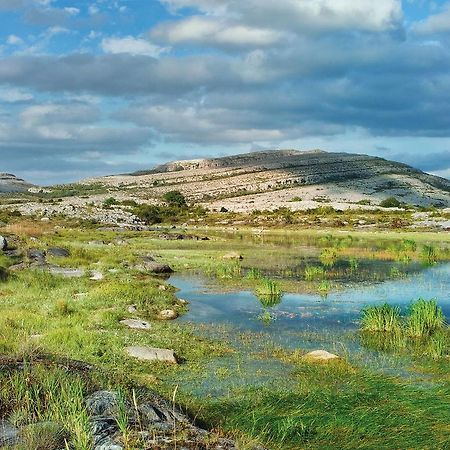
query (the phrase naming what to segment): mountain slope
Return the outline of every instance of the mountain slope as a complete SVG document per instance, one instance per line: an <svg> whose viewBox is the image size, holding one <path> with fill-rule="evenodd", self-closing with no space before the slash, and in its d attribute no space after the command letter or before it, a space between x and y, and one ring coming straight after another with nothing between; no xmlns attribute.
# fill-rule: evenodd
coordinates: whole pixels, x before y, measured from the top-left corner
<svg viewBox="0 0 450 450"><path fill-rule="evenodd" d="M151 170L122 175L98 178L84 181L88 183L100 182L112 187L123 189L137 198L158 199L169 190L180 190L192 201L201 202L211 209L225 208L238 211L248 211L258 209L274 209L281 206L288 206L292 209L305 209L329 203L336 207L343 208L370 202L374 206L387 197L394 196L405 203L426 206L434 205L445 207L450 205L450 181L442 178L427 174L408 165L371 156L343 153L332 153L316 150L302 152L294 150L275 150L209 159L170 162Z"/></svg>

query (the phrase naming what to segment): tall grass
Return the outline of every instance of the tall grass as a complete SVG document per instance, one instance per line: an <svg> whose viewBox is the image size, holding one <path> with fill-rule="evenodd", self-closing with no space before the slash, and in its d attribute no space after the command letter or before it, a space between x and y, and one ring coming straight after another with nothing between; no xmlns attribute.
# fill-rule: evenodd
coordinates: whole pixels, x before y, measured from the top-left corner
<svg viewBox="0 0 450 450"><path fill-rule="evenodd" d="M431 265L435 264L437 262L438 258L437 252L434 246L430 245L424 245L421 252L421 257L422 261L426 264Z"/></svg>
<svg viewBox="0 0 450 450"><path fill-rule="evenodd" d="M259 283L255 290L256 295L261 303L265 307L270 307L280 303L283 295L282 289L276 281L266 278L262 278Z"/></svg>
<svg viewBox="0 0 450 450"><path fill-rule="evenodd" d="M324 279L326 274L324 268L322 267L311 266L307 266L305 269L304 274L306 280L309 281L318 280L322 280Z"/></svg>
<svg viewBox="0 0 450 450"><path fill-rule="evenodd" d="M415 337L424 337L432 335L435 332L441 329L445 326L445 318L442 309L437 304L436 300L428 300L420 299L410 305L409 316L407 322L407 330L409 335Z"/></svg>
<svg viewBox="0 0 450 450"><path fill-rule="evenodd" d="M401 328L400 308L396 306L392 306L386 303L380 306L371 306L364 309L362 313L361 324L361 328L363 331L376 332L398 332Z"/></svg>

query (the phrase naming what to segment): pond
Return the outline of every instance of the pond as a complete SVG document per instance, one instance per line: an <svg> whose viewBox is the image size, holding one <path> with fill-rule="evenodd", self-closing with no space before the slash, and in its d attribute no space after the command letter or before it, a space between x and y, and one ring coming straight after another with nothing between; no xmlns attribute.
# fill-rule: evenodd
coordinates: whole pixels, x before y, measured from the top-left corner
<svg viewBox="0 0 450 450"><path fill-rule="evenodd" d="M408 370L408 358L367 349L361 345L356 333L361 310L368 305L387 302L406 310L410 302L419 298L436 299L447 317L450 317L450 263L444 263L413 272L398 279L376 282L348 282L338 290L330 292L326 295L286 293L279 304L270 308L264 308L252 291L223 291L219 286L211 283L211 279L187 274L171 276L170 282L179 289L178 296L191 302L189 312L178 320L195 324L197 329L206 336L227 341L237 352L232 356L212 362L200 379L192 380L190 389L211 393L211 385L218 392L223 393L232 383L234 387L240 384L259 384L283 377L289 373L289 367L271 356L271 350L278 348L289 350L300 349L304 350L323 349L345 356L353 363L392 375L414 377L418 375ZM223 372L227 373L218 384L217 377ZM183 380L183 384L189 384L188 380Z"/></svg>

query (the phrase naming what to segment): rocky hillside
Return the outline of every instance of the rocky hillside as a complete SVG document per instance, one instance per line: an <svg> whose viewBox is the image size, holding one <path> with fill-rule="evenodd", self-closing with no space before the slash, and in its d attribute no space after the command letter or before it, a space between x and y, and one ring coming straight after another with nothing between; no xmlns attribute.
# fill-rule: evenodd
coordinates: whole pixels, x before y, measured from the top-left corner
<svg viewBox="0 0 450 450"><path fill-rule="evenodd" d="M236 211L245 211L271 209L286 206L294 210L313 208L327 203L336 208L361 207L376 207L384 199L393 196L405 203L413 205L448 207L450 203L450 180L427 174L405 164L365 155L342 153L330 153L319 150L304 151L288 150L273 150L219 158L171 162L157 167L151 170L122 175L85 180L85 184L102 182L111 188L119 188L137 199L156 200L169 190L181 190L189 200L199 202L214 210L223 208Z"/></svg>
<svg viewBox="0 0 450 450"><path fill-rule="evenodd" d="M22 192L28 190L32 185L30 184L12 174L6 173L0 173L0 193L17 192Z"/></svg>

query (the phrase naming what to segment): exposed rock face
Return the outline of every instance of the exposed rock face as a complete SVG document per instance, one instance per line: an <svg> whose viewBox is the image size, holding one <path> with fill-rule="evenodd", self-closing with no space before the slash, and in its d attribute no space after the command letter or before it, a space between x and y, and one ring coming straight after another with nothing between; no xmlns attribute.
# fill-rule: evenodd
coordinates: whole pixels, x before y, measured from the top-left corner
<svg viewBox="0 0 450 450"><path fill-rule="evenodd" d="M321 206L325 200L333 204L354 205L361 200L372 201L375 206L387 197L394 196L409 204L450 206L450 180L427 174L405 164L365 155L342 153L329 153L317 150L311 151L280 150L259 152L212 159L173 162L160 166L153 170L124 175L93 179L85 182L101 182L111 186L138 186L139 191L158 199L166 192L174 189L179 190L191 201L203 202L205 206L214 210L245 211L271 209L286 206L292 209L305 209ZM289 202L296 197L302 198L297 202ZM136 199L141 195L136 192Z"/></svg>
<svg viewBox="0 0 450 450"><path fill-rule="evenodd" d="M32 185L26 182L22 179L16 177L15 175L7 173L0 173L0 193L17 192L23 192L28 190Z"/></svg>
<svg viewBox="0 0 450 450"><path fill-rule="evenodd" d="M0 236L0 250L4 251L7 250L8 244L6 237Z"/></svg>

